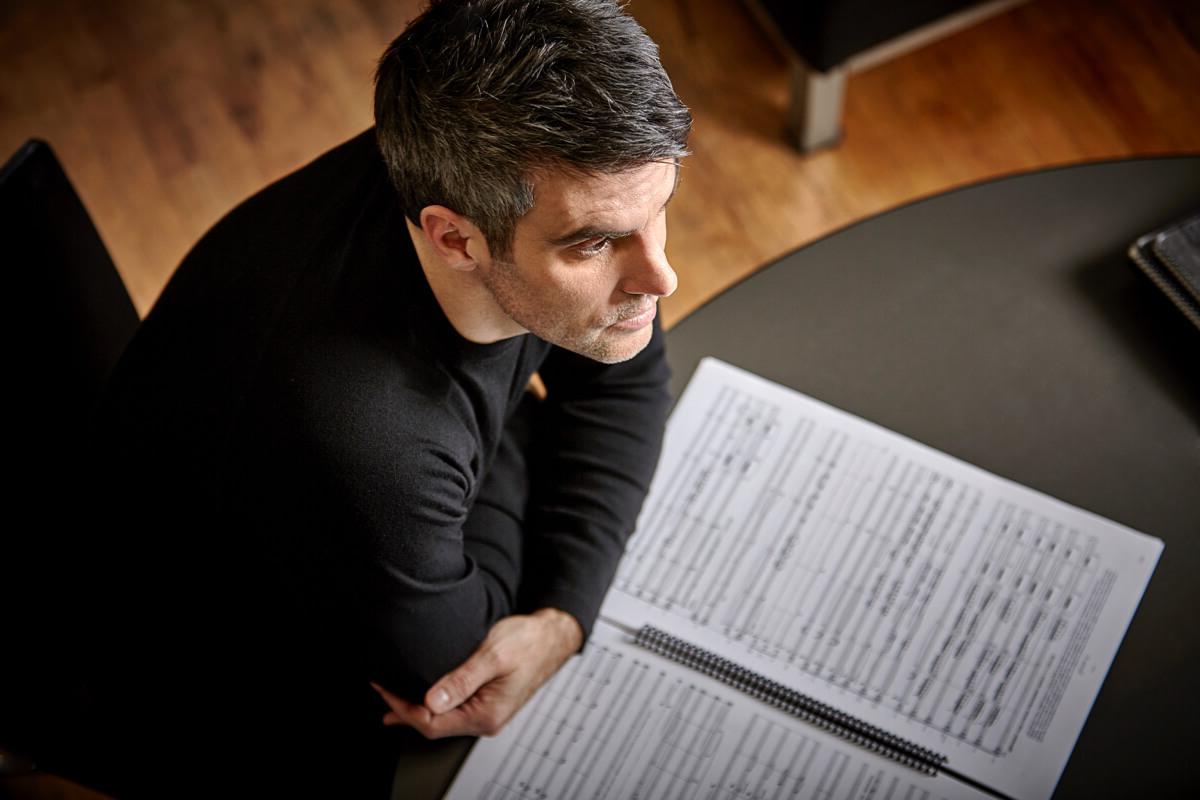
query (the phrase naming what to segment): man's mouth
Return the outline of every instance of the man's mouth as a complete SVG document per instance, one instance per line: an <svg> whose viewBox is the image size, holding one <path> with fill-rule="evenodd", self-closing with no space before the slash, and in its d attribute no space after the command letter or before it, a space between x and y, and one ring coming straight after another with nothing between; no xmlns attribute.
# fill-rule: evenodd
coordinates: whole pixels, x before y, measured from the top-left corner
<svg viewBox="0 0 1200 800"><path fill-rule="evenodd" d="M618 316L618 321L609 326L618 330L633 331L638 330L652 323L657 313L657 302L645 307L634 307L627 312L623 312Z"/></svg>

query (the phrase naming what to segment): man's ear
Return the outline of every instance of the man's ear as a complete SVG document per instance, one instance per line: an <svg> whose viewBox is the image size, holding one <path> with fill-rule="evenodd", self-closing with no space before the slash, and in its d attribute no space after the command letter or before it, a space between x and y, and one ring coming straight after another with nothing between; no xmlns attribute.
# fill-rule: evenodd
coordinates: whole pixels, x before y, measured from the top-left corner
<svg viewBox="0 0 1200 800"><path fill-rule="evenodd" d="M486 241L481 230L465 217L444 206L432 205L422 209L420 215L420 227L438 256L451 268L463 271L472 271L483 261L490 257Z"/></svg>

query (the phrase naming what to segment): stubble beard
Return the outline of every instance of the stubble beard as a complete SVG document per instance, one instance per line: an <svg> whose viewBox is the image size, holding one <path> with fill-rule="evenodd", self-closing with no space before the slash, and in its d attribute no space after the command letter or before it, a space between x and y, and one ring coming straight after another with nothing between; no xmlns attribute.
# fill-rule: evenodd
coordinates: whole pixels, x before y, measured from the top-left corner
<svg viewBox="0 0 1200 800"><path fill-rule="evenodd" d="M495 260L490 270L483 274L482 280L499 308L519 325L541 339L595 361L607 364L615 364L632 358L644 348L648 340L630 351L626 338L638 332L621 333L609 330L608 326L625 319L630 319L645 311L647 306L644 300L633 300L617 309L598 324L589 322L584 330L576 330L570 313L562 309L533 309L526 306L527 294L518 276L516 265L511 262Z"/></svg>

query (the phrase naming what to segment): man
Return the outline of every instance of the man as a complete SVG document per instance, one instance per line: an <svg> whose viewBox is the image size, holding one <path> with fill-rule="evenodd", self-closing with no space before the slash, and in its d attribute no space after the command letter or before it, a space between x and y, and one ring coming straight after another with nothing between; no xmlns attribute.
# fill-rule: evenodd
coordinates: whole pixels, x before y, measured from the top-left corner
<svg viewBox="0 0 1200 800"><path fill-rule="evenodd" d="M494 733L584 642L643 500L658 452L668 401L657 301L677 283L664 255L665 215L691 124L643 30L610 0L440 0L386 50L376 78L376 127L246 201L210 231L181 264L115 372L100 423L118 531L97 550L102 596L113 598L96 624L107 658L96 688L108 762L139 766L115 781L127 795L332 794L343 797L384 791L395 743L379 721L412 727L429 737ZM547 389L539 403L525 389L536 372Z"/></svg>

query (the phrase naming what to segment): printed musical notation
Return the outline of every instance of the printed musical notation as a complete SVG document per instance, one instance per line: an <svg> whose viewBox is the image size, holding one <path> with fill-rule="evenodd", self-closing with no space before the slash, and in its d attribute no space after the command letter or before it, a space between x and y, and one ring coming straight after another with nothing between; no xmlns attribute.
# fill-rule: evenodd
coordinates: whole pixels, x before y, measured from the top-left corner
<svg viewBox="0 0 1200 800"><path fill-rule="evenodd" d="M966 770L1003 782L1027 774L1004 763L1008 759L1037 764L1041 772L1028 780L1052 787L1084 719L1162 547L1157 541L971 466L904 437L719 362L705 360L672 416L659 469L602 613L625 624L651 624L843 708L877 725L949 755Z"/></svg>
<svg viewBox="0 0 1200 800"><path fill-rule="evenodd" d="M617 590L718 632L756 651L999 756L1011 747L1027 700L1068 648L1070 633L1085 635L1089 628L1076 626L1089 599L1099 597L1112 578L1099 571L1095 538L1000 499L987 500L979 486L931 468L882 444L854 439L842 429L819 426L812 417L786 418L779 407L727 386L716 395L681 464L654 495L615 582Z"/></svg>
<svg viewBox="0 0 1200 800"><path fill-rule="evenodd" d="M480 797L484 800L511 798L608 797L617 785L630 787L619 796L646 798L696 797L722 735L731 703L680 678L670 678L663 669L653 669L644 658L601 645L592 647L570 664L534 700L509 757Z"/></svg>
<svg viewBox="0 0 1200 800"><path fill-rule="evenodd" d="M578 798L598 800L820 800L980 798L978 794L882 760L788 718L770 708L748 709L735 703L737 696L727 687L638 648L614 628L600 622L588 647L548 683L500 736L480 742L447 796L448 800L551 800Z"/></svg>
<svg viewBox="0 0 1200 800"><path fill-rule="evenodd" d="M450 799L537 800L548 798L705 798L709 800L982 798L981 786L1012 798L1049 798L1161 552L1161 542L1002 478L731 366L705 359L673 413L652 488L586 652L556 676L496 739L479 743L451 790ZM884 757L880 743L899 737L938 756L935 776ZM682 645L659 656L636 646L628 632L649 624ZM852 743L829 734L820 721L852 715L877 733ZM787 692L802 694L834 715L788 716ZM753 674L762 691L737 692L733 672Z"/></svg>

